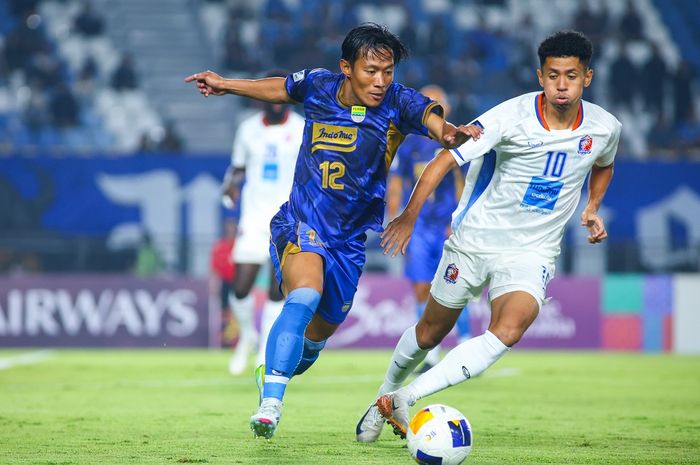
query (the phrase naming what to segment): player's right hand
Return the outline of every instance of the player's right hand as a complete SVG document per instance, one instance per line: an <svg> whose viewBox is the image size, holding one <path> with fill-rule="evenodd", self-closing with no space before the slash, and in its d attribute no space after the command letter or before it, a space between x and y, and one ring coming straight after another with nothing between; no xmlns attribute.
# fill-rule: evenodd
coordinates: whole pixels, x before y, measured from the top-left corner
<svg viewBox="0 0 700 465"><path fill-rule="evenodd" d="M206 71L191 75L185 78L185 82L195 82L199 91L203 96L207 97L210 95L215 95L220 96L226 93L224 86L225 79L219 75L211 71Z"/></svg>
<svg viewBox="0 0 700 465"><path fill-rule="evenodd" d="M400 251L402 255L405 255L406 249L411 237L415 223L415 219L405 211L389 223L381 235L380 248L382 246L384 255L389 254L393 257L397 255Z"/></svg>
<svg viewBox="0 0 700 465"><path fill-rule="evenodd" d="M586 209L582 212L581 219L581 225L587 228L589 232L588 242L592 244L596 244L601 242L608 237L607 231L603 219L595 212Z"/></svg>
<svg viewBox="0 0 700 465"><path fill-rule="evenodd" d="M446 148L457 148L470 139L474 140L478 140L484 132L482 127L474 125L461 125L457 127L445 124L443 139L443 146Z"/></svg>

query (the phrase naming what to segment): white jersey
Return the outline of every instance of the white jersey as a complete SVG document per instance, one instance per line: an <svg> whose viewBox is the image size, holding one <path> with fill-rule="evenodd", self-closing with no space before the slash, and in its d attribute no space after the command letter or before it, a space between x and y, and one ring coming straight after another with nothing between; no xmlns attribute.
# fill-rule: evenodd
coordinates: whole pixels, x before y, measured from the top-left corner
<svg viewBox="0 0 700 465"><path fill-rule="evenodd" d="M552 259L559 255L561 239L567 222L576 209L586 177L594 164L603 167L613 163L621 131L621 124L615 117L595 104L582 100L576 122L570 130L549 130L542 112L543 93L534 92L508 100L485 113L472 123L483 126L484 132L478 141L469 141L451 152L460 166L471 161L463 193L458 206L454 213L452 226L454 234L447 242L454 248L467 252L531 251Z"/></svg>
<svg viewBox="0 0 700 465"><path fill-rule="evenodd" d="M263 112L257 113L243 121L237 130L233 145L231 165L235 168L245 168L246 178L241 194L241 218L239 223L242 228L264 232L268 231L264 238L266 242L269 238L269 223L282 204L288 200L293 181L296 161L303 135L304 119L291 110L286 120L281 124L268 125L265 121Z"/></svg>

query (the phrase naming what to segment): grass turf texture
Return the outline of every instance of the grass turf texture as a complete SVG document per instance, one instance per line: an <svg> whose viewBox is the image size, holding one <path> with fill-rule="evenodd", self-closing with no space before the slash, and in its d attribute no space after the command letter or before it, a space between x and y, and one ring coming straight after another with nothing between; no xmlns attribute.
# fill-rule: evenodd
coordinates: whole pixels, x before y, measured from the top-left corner
<svg viewBox="0 0 700 465"><path fill-rule="evenodd" d="M227 464L413 464L403 443L386 428L377 444L359 444L354 441L355 423L375 394L390 354L386 351L325 351L313 369L290 383L281 424L273 440L253 439L247 423L258 402L253 375L233 379L226 372L228 353L200 351L73 350L53 352L51 357L38 363L0 370L0 464L169 464L192 463ZM700 358L663 355L513 351L483 375L421 401L412 411L431 403L444 403L459 409L470 419L474 432L474 447L466 464L700 464ZM24 351L0 351L0 362Z"/></svg>

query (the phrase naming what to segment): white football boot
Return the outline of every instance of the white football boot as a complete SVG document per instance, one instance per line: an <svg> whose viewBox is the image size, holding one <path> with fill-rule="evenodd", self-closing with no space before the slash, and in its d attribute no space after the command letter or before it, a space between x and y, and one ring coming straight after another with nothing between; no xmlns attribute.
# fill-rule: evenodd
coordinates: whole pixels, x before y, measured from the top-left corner
<svg viewBox="0 0 700 465"><path fill-rule="evenodd" d="M281 417L282 408L283 404L281 400L274 398L265 398L261 403L256 414L251 417L250 422L250 427L255 437L263 437L269 440L274 434Z"/></svg>
<svg viewBox="0 0 700 465"><path fill-rule="evenodd" d="M395 434L405 439L409 421L409 408L416 403L415 399L404 388L398 390L381 396L377 399L376 404L380 413L393 428Z"/></svg>
<svg viewBox="0 0 700 465"><path fill-rule="evenodd" d="M375 400L375 402L371 404L356 425L356 438L357 442L369 443L374 442L378 439L384 426L385 420L380 413Z"/></svg>

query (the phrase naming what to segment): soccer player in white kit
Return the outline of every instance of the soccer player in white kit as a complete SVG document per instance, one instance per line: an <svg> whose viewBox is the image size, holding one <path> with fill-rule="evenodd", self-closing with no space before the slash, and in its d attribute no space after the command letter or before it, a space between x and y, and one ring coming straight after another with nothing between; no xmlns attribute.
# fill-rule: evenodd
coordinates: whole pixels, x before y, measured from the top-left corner
<svg viewBox="0 0 700 465"><path fill-rule="evenodd" d="M254 321L254 301L251 291L259 271L264 264L269 262L270 220L287 200L292 186L296 161L304 130L304 119L285 105L265 103L263 111L252 115L241 123L234 139L231 164L224 182L225 203L231 206L241 197L241 208L237 239L232 252L236 270L231 298L231 306L240 328L239 340L229 364L229 372L234 375L241 374L247 367L251 350L258 349L256 366L264 363L267 336L284 303L273 268L269 266L270 271L268 299L264 305L260 332L258 336ZM286 75L276 71L268 73L265 77L281 77Z"/></svg>
<svg viewBox="0 0 700 465"><path fill-rule="evenodd" d="M433 279L430 297L421 320L403 334L395 349L377 399L360 420L356 429L357 441L372 442L378 438L385 418L397 434L404 438L409 419L409 409L417 400L478 375L494 363L519 340L536 317L545 298L547 285L554 274L554 267L565 226L577 206L586 176L590 173L588 200L580 223L589 230L588 242L595 244L608 237L603 220L597 213L612 176L621 125L615 117L598 106L582 100L583 89L590 84L594 72L588 67L592 54L592 44L579 32L566 31L553 34L541 43L538 50L540 66L536 74L544 91L522 95L502 103L477 118L474 123L484 128L482 136L455 149L441 151L426 167L404 212L388 225L381 239L385 253L405 252L420 207L445 174L455 166L471 162L461 200L453 215L453 233L445 243L440 264ZM402 383L424 358L451 330L461 310L469 302L478 298L486 285L492 313L487 332L457 346L434 367L403 388Z"/></svg>

